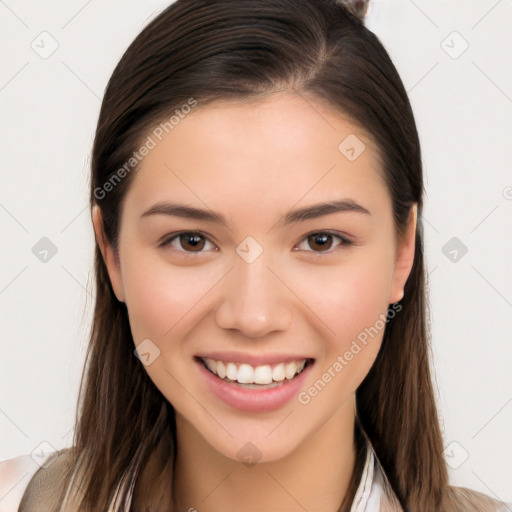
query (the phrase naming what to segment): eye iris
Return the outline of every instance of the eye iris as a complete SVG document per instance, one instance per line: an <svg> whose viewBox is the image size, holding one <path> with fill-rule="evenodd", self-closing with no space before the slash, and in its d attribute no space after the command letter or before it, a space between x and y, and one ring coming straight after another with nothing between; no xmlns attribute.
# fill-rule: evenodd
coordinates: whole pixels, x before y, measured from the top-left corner
<svg viewBox="0 0 512 512"><path fill-rule="evenodd" d="M182 233L180 236L180 242L183 248L187 249L187 243L193 249L197 249L201 250L204 245L204 240L202 236L196 234ZM190 243L191 239L193 241Z"/></svg>
<svg viewBox="0 0 512 512"><path fill-rule="evenodd" d="M313 243L318 245L318 241L320 241L319 244L319 248L324 250L330 248L332 244L332 236L328 234L322 234L318 233L320 234L315 234L308 237L309 239L314 241L315 242ZM325 243L326 239L330 239L331 243L326 247ZM309 245L313 248L314 248L311 244Z"/></svg>

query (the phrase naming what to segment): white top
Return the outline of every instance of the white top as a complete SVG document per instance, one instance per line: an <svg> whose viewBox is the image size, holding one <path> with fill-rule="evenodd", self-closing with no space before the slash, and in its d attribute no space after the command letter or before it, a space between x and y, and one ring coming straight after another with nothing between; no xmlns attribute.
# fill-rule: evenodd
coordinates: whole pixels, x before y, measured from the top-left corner
<svg viewBox="0 0 512 512"><path fill-rule="evenodd" d="M31 479L40 467L45 467L45 463L51 464L50 458L55 452L39 453L33 455L24 455L0 462L0 512L17 512L24 493ZM370 442L367 441L366 459L361 478L350 512L380 512L384 510L403 510L395 502L394 494L387 483L387 479ZM506 511L512 510L512 504L505 504L501 510ZM126 509L130 509L130 503Z"/></svg>

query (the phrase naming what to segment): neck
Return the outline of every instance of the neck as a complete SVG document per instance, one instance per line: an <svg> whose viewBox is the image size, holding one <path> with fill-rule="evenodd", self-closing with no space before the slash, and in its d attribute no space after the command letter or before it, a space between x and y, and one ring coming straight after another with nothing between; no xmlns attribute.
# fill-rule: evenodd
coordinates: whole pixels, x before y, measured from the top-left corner
<svg viewBox="0 0 512 512"><path fill-rule="evenodd" d="M249 512L296 512L310 511L337 512L347 493L356 461L356 449L354 435L355 410L353 401L348 400L332 418L317 432L289 455L276 461L247 465L224 456L212 448L191 425L180 417L176 418L178 444L179 448L174 471L174 496L176 512L200 511L205 512L218 512L228 510L243 510Z"/></svg>

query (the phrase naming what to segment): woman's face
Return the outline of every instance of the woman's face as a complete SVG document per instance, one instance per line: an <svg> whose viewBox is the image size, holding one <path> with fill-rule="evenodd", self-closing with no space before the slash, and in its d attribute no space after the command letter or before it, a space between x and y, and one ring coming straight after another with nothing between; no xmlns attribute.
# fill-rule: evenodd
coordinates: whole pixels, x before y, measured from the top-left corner
<svg viewBox="0 0 512 512"><path fill-rule="evenodd" d="M401 299L414 256L415 211L404 244L395 242L391 198L378 172L379 160L374 143L356 126L312 97L280 93L254 104L218 104L194 108L161 140L149 133L156 144L143 159L123 203L119 244L120 265L116 265L110 246L103 249L115 294L126 303L133 337L150 378L176 410L178 435L195 437L231 459L251 458L269 461L285 457L313 437L337 413L353 418L355 391L372 366L381 345L388 307ZM339 203L339 209L320 205ZM95 216L97 234L100 224Z"/></svg>

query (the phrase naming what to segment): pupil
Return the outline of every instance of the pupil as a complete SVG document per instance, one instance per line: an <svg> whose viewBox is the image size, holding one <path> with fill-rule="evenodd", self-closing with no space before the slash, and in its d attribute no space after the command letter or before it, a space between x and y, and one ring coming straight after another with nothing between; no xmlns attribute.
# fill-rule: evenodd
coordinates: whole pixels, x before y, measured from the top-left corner
<svg viewBox="0 0 512 512"><path fill-rule="evenodd" d="M313 240L315 241L314 243L318 245L316 241L320 240L320 244L319 245L320 249L327 249L331 246L330 245L329 243L329 247L326 247L325 243L326 241L326 239L331 238L331 235L325 234L315 234L317 235L312 235ZM323 243L322 241L323 239Z"/></svg>
<svg viewBox="0 0 512 512"><path fill-rule="evenodd" d="M199 248L197 247L201 245L201 239L202 237L198 235L194 235L182 234L181 237L181 241L183 246L189 245L193 248Z"/></svg>

